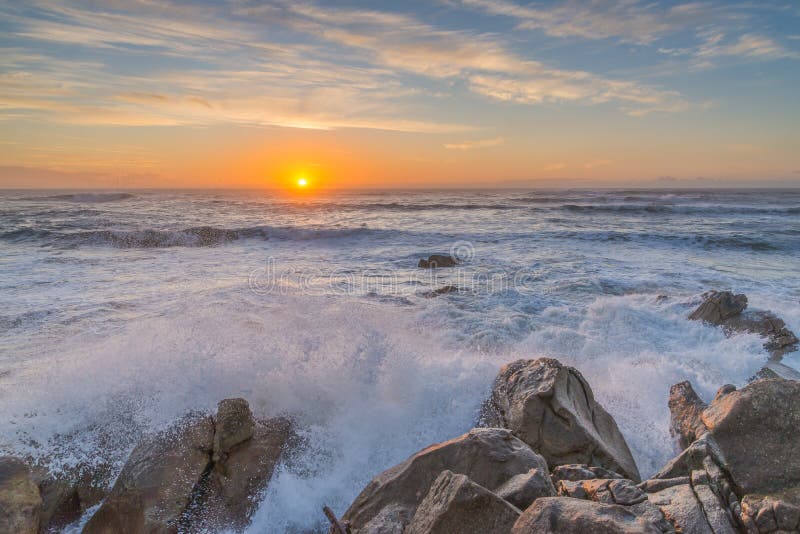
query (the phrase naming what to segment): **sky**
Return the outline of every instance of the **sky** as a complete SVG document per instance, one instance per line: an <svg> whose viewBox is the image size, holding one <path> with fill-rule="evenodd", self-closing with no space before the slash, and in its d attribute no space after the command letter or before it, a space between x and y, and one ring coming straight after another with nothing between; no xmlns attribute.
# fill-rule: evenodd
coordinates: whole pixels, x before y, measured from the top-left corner
<svg viewBox="0 0 800 534"><path fill-rule="evenodd" d="M303 176L312 187L619 187L800 186L800 2L745 1L660 2L629 0L526 2L519 0L444 0L391 2L251 1L166 2L153 0L0 1L0 188L287 187Z"/></svg>

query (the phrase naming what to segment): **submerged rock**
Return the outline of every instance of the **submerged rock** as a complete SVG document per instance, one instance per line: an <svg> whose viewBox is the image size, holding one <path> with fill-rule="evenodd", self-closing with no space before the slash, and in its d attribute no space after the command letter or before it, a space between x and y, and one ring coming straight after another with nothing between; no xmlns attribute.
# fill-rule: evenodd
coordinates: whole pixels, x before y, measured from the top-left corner
<svg viewBox="0 0 800 534"><path fill-rule="evenodd" d="M571 534L601 533L608 534L660 534L665 531L656 523L636 514L628 507L567 497L539 498L520 517L511 530L513 534L537 534L548 533Z"/></svg>
<svg viewBox="0 0 800 534"><path fill-rule="evenodd" d="M433 254L426 259L420 259L418 263L418 268L439 268L454 267L458 264L458 260L452 256L449 255Z"/></svg>
<svg viewBox="0 0 800 534"><path fill-rule="evenodd" d="M508 533L521 514L520 510L488 490L470 480L467 476L458 474L445 470L436 478L427 494L418 507L410 523L402 533L407 534L452 534L477 532L499 534Z"/></svg>
<svg viewBox="0 0 800 534"><path fill-rule="evenodd" d="M419 505L443 470L467 476L473 483L493 492L516 475L527 473L533 469L547 471L547 465L544 459L506 429L492 428L479 428L452 440L433 445L420 451L402 463L376 476L358 496L343 516L343 520L349 522L353 533L401 532L411 522Z"/></svg>
<svg viewBox="0 0 800 534"><path fill-rule="evenodd" d="M0 459L0 532L19 534L37 534L40 527L40 516L42 505L42 499L39 489L33 479L31 471L27 464L16 458L3 455Z"/></svg>
<svg viewBox="0 0 800 534"><path fill-rule="evenodd" d="M460 290L457 286L451 285L446 285L441 287L434 290L427 291L422 293L422 297L431 298L446 294L459 292Z"/></svg>
<svg viewBox="0 0 800 534"><path fill-rule="evenodd" d="M577 370L563 365L555 359L542 358L535 360L518 360L503 367L495 381L486 417L489 424L510 429L514 434L544 457L550 467L577 463L606 468L638 482L640 474L626 442L610 414L595 400L590 386Z"/></svg>

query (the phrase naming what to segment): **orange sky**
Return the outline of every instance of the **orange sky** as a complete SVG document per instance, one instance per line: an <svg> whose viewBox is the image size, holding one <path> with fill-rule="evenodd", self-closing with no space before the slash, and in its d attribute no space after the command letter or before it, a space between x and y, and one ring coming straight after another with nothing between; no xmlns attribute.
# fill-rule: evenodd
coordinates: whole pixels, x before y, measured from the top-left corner
<svg viewBox="0 0 800 534"><path fill-rule="evenodd" d="M800 185L800 100L795 89L800 83L800 36L786 31L788 20L800 21L800 10L792 2L770 10L746 3L685 4L618 1L593 4L550 2L532 7L503 0L472 0L424 7L377 2L369 9L344 4L263 2L251 8L200 2L190 4L76 2L0 5L0 188L282 187L305 175L314 188L442 187Z"/></svg>

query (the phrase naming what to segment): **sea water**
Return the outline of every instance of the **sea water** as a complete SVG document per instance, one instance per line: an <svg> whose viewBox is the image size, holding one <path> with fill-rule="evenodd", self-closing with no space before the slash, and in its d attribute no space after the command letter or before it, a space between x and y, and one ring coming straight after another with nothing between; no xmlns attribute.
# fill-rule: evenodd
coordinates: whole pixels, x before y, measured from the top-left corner
<svg viewBox="0 0 800 534"><path fill-rule="evenodd" d="M796 191L362 191L292 195L260 191L4 191L0 200L0 453L34 456L57 470L77 465L109 466L116 473L142 434L163 428L188 411L213 412L220 398L246 397L258 417L284 415L295 419L303 444L275 473L253 521L252 532L322 528L324 503L340 514L373 476L427 445L463 434L474 425L499 367L517 358L555 357L581 371L625 435L643 475L650 475L676 452L668 431L668 386L688 378L706 400L725 382L741 386L768 360L760 339L753 335L725 336L721 330L686 320L705 289L727 289L747 293L751 307L773 310L797 333L800 329L800 192ZM416 262L432 253L455 254L462 262L452 269L420 270ZM427 292L450 284L461 290L433 297Z"/></svg>

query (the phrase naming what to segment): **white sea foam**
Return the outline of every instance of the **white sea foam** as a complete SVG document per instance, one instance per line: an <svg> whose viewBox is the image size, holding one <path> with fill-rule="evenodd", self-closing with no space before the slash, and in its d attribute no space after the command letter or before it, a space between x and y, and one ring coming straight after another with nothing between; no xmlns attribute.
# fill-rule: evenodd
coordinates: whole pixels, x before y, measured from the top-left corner
<svg viewBox="0 0 800 534"><path fill-rule="evenodd" d="M50 458L53 467L110 462L118 469L141 434L164 427L190 410L213 412L220 398L245 396L258 416L293 416L305 443L278 470L255 517L252 531L306 529L322 525L321 505L328 504L340 514L373 476L430 444L469 430L500 366L516 358L555 357L580 369L625 434L644 476L658 469L675 451L668 433L668 386L688 378L707 400L724 383L744 384L766 360L761 340L750 334L728 338L719 330L686 320L691 302L702 290L728 288L747 293L753 307L772 310L800 332L800 287L796 276L797 224L788 214L798 198L782 195L753 201L765 211L722 211L710 218L693 208L680 215L618 210L578 210L551 221L528 209L505 210L502 217L487 216L485 209L401 210L393 205L420 204L419 196L336 198L340 211L299 208L259 198L144 194L88 212L78 202L52 199L41 212L38 201L6 203L0 217L8 234L0 269L0 452ZM419 294L452 281L457 272L444 270L435 284L418 275L417 258L467 240L475 256L462 267L468 276L482 269L529 275L523 288L479 284L473 290L426 299ZM314 297L298 281L273 292L253 292L248 281L271 258L282 273L391 273L393 285L364 293L333 292L323 277L313 279ZM436 194L435 204L620 204L623 194L577 192L524 198L517 194ZM190 245L168 247L52 246L51 236L80 232L92 237L114 231L126 236L176 236ZM674 194L669 203L728 202L724 193L710 198ZM258 232L230 239L227 228ZM733 195L732 203L746 204L749 198ZM769 247L740 246L764 240ZM785 362L800 365L795 355Z"/></svg>

